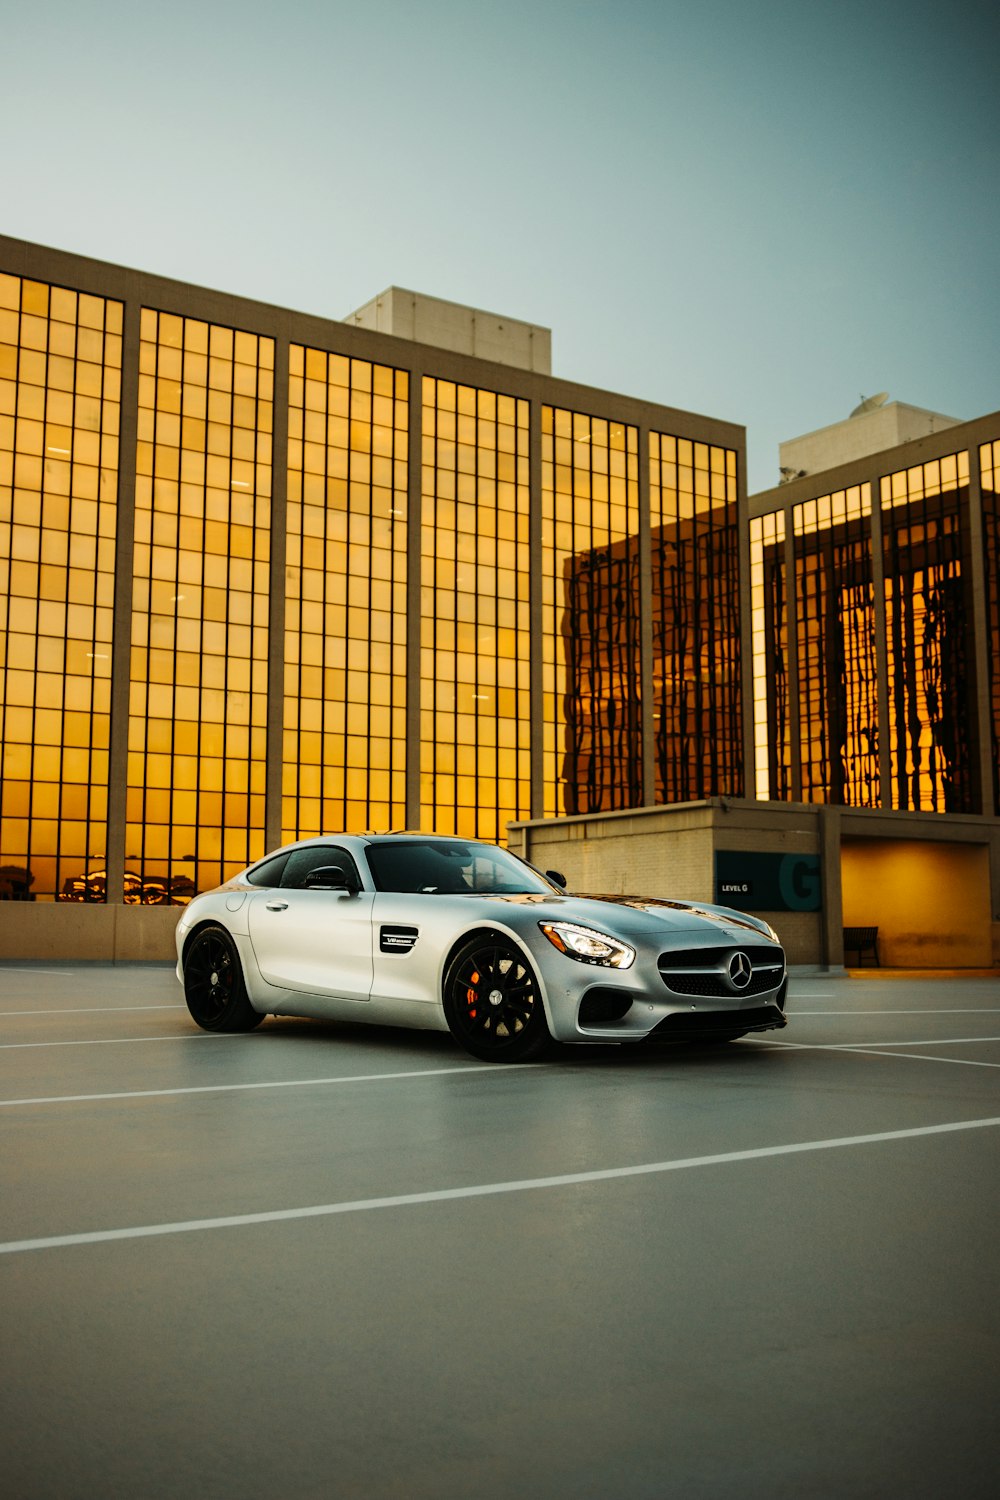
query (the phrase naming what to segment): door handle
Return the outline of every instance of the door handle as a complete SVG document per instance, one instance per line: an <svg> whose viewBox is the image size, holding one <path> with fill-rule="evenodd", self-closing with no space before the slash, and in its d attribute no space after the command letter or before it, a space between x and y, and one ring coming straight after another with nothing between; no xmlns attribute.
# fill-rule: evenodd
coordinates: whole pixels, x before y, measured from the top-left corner
<svg viewBox="0 0 1000 1500"><path fill-rule="evenodd" d="M275 900L265 903L267 911L279 912L287 909L288 905L286 901Z"/></svg>

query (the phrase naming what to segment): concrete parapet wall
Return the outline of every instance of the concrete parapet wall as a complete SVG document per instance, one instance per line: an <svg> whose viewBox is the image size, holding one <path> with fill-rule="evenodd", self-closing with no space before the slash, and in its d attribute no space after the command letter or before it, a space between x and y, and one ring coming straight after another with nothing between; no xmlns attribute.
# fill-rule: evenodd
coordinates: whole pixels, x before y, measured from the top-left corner
<svg viewBox="0 0 1000 1500"><path fill-rule="evenodd" d="M712 826L708 809L693 809L687 819L674 815L667 830L665 817L658 818L656 812L585 820L556 820L543 824L519 825L528 842L527 849L512 839L511 847L540 868L556 869L565 875L570 889L576 893L655 896L711 901Z"/></svg>
<svg viewBox="0 0 1000 1500"><path fill-rule="evenodd" d="M175 960L174 929L183 909L178 906L110 905L91 903L4 902L0 904L0 960L98 961L102 962L169 961Z"/></svg>

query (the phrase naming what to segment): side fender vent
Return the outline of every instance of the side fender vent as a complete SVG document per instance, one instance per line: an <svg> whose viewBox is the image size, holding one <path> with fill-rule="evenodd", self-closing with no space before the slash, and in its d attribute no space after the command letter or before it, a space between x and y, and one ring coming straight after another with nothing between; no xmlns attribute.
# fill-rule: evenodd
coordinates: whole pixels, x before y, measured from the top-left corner
<svg viewBox="0 0 1000 1500"><path fill-rule="evenodd" d="M381 953L404 954L412 950L418 939L418 928L410 926L384 925L380 927L379 941Z"/></svg>

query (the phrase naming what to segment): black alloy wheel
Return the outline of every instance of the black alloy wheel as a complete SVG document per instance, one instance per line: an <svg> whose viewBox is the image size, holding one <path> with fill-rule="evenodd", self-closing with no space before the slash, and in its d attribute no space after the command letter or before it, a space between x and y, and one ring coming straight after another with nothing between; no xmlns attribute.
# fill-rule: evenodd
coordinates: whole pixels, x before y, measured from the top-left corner
<svg viewBox="0 0 1000 1500"><path fill-rule="evenodd" d="M230 937L220 926L209 926L199 931L188 946L184 958L184 987L187 1006L195 1022L203 1029L214 1032L240 1032L253 1030L265 1018L250 1005L238 954Z"/></svg>
<svg viewBox="0 0 1000 1500"><path fill-rule="evenodd" d="M457 953L448 970L444 987L444 1009L452 1034L464 1049L479 1059L496 1062L523 1062L536 1059L547 1049L550 1039L538 983L531 966L518 948L503 936L484 934L472 939Z"/></svg>

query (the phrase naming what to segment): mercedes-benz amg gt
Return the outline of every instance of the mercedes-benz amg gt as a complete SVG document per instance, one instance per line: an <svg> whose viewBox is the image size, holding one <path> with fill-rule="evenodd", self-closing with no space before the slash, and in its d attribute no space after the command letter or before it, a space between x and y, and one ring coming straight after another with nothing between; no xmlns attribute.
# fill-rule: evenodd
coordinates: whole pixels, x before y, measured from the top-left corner
<svg viewBox="0 0 1000 1500"><path fill-rule="evenodd" d="M250 1031L269 1014L360 1021L447 1031L473 1056L492 1061L528 1061L540 1056L552 1040L561 1043L634 1043L648 1039L727 1040L785 1025L786 965L775 931L765 921L721 906L656 897L572 895L557 872L542 873L504 848L472 840L421 833L316 837L284 847L187 905L177 927L178 973L193 1020L209 1031Z"/></svg>

